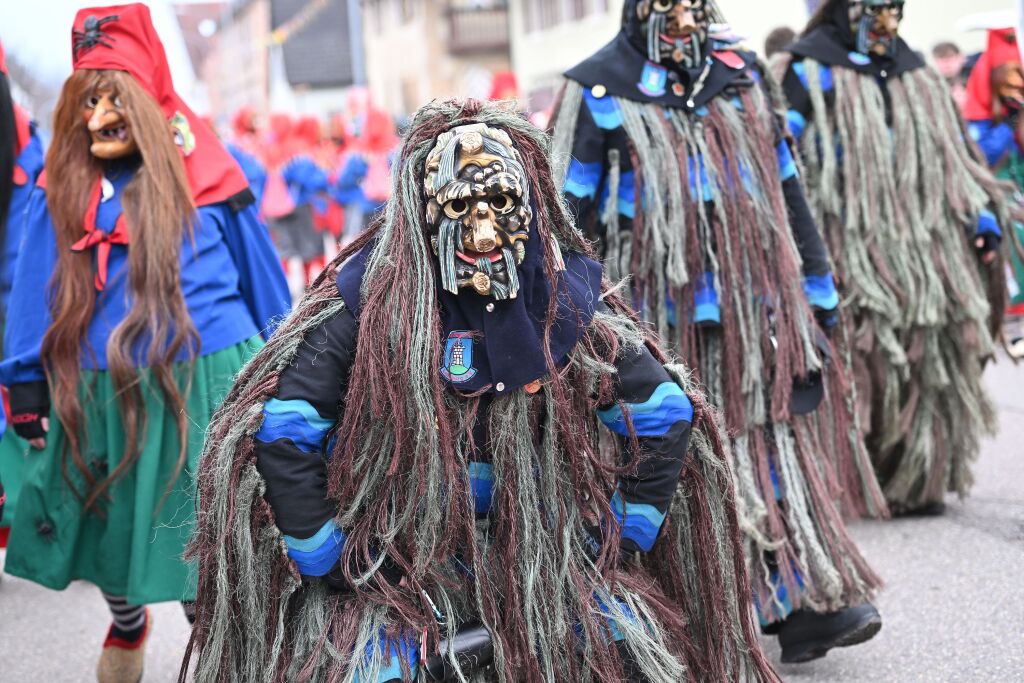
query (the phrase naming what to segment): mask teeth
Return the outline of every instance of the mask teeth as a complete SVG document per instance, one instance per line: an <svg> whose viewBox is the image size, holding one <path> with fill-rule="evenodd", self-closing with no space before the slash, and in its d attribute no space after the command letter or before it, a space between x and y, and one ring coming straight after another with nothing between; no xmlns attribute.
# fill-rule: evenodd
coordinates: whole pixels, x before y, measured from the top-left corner
<svg viewBox="0 0 1024 683"><path fill-rule="evenodd" d="M702 62L702 48L700 43L697 39L696 35L691 37L690 43L692 59L691 67L696 67Z"/></svg>
<svg viewBox="0 0 1024 683"><path fill-rule="evenodd" d="M516 298L520 286L519 282L515 256L512 250L506 247L502 250L506 273L508 280L508 298Z"/></svg>
<svg viewBox="0 0 1024 683"><path fill-rule="evenodd" d="M665 15L656 13L652 15L649 21L648 38L648 56L650 61L657 63L661 61L660 36L664 32L667 19Z"/></svg>
<svg viewBox="0 0 1024 683"><path fill-rule="evenodd" d="M870 30L872 22L871 18L865 14L860 20L857 43L858 52L864 54L868 54L870 50L868 43L868 34Z"/></svg>
<svg viewBox="0 0 1024 683"><path fill-rule="evenodd" d="M458 288L456 272L456 258L455 253L459 230L457 221L447 218L442 223L438 238L439 246L439 258L441 266L442 288L454 294L458 294Z"/></svg>

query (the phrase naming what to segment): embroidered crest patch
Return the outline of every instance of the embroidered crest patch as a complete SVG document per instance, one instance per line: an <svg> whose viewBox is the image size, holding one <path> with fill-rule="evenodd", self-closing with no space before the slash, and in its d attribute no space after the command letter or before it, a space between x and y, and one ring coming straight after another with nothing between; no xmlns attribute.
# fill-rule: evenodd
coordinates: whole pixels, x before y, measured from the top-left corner
<svg viewBox="0 0 1024 683"><path fill-rule="evenodd" d="M871 63L871 58L867 55L854 51L853 51L848 54L848 58L851 63L860 66L865 66Z"/></svg>
<svg viewBox="0 0 1024 683"><path fill-rule="evenodd" d="M196 146L196 139L194 134L191 130L190 122L185 115L178 111L170 120L170 124L174 132L175 143L180 147L186 157L190 155Z"/></svg>
<svg viewBox="0 0 1024 683"><path fill-rule="evenodd" d="M477 374L477 370L473 366L473 341L471 332L463 331L452 331L446 343L444 358L444 366L441 370L442 377L455 384L467 382Z"/></svg>
<svg viewBox="0 0 1024 683"><path fill-rule="evenodd" d="M666 68L649 61L645 65L641 77L641 81L636 85L642 93L651 97L661 97L666 93L667 75L668 73Z"/></svg>

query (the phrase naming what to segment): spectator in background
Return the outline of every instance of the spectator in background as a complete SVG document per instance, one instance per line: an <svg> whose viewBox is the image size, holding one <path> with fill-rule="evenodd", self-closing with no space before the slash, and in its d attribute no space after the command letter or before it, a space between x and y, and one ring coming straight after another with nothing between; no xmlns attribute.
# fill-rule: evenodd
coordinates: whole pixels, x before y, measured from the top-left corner
<svg viewBox="0 0 1024 683"><path fill-rule="evenodd" d="M937 71L946 79L958 107L962 110L966 101L966 86L970 71L967 65L967 58L956 44L946 40L935 45L932 50L932 61Z"/></svg>
<svg viewBox="0 0 1024 683"><path fill-rule="evenodd" d="M770 32L765 41L764 52L765 59L769 59L775 54L786 50L796 39L796 32L788 26L783 26L776 28Z"/></svg>

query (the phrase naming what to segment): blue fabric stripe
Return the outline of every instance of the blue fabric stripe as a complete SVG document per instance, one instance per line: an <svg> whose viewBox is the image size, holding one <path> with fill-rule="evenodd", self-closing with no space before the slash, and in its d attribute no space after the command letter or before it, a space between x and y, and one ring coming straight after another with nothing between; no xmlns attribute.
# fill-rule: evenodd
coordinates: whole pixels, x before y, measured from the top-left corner
<svg viewBox="0 0 1024 683"><path fill-rule="evenodd" d="M718 295L714 285L714 275L710 273L704 273L694 295L696 304L693 319L694 324L713 323L721 324L721 310L718 299Z"/></svg>
<svg viewBox="0 0 1024 683"><path fill-rule="evenodd" d="M819 276L804 276L803 283L806 297L810 305L827 311L837 308L840 302L832 273Z"/></svg>
<svg viewBox="0 0 1024 683"><path fill-rule="evenodd" d="M787 142L784 140L777 145L777 154L779 165L780 177L783 182L798 175L798 169L791 150Z"/></svg>
<svg viewBox="0 0 1024 683"><path fill-rule="evenodd" d="M478 462L469 462L468 469L470 481L470 488L474 501L475 513L483 515L489 513L492 507L493 497L494 478L493 467L489 464Z"/></svg>
<svg viewBox="0 0 1024 683"><path fill-rule="evenodd" d="M298 539L286 535L284 539L288 549L288 555L296 564L301 575L319 577L328 574L339 560L347 538L343 531L337 528L333 520L328 520L320 530L313 537L306 539Z"/></svg>
<svg viewBox="0 0 1024 683"><path fill-rule="evenodd" d="M798 140L802 139L807 127L807 120L800 112L790 109L787 113L787 124L791 135Z"/></svg>
<svg viewBox="0 0 1024 683"><path fill-rule="evenodd" d="M332 421L321 417L311 404L303 400L282 401L277 399L272 399L264 405L264 421L255 437L259 442L270 443L282 439L290 439L302 452L311 453L320 451L323 439L333 425Z"/></svg>
<svg viewBox="0 0 1024 683"><path fill-rule="evenodd" d="M368 664L374 655L373 651L376 646L383 655L386 646L389 650L390 656L390 664L381 670L380 674L373 680L363 677L357 672L354 678L354 683L383 683L393 680L406 680L402 671L402 661L405 660L412 675L412 681L417 678L419 654L417 639L411 634L399 640L387 638L385 631L381 630L377 638L366 644L364 661Z"/></svg>
<svg viewBox="0 0 1024 683"><path fill-rule="evenodd" d="M987 210L983 210L979 216L976 234L979 235L991 234L1000 237L1002 236L1002 231L994 214Z"/></svg>
<svg viewBox="0 0 1024 683"><path fill-rule="evenodd" d="M635 503L624 503L620 493L616 492L612 499L612 510L622 527L622 536L632 541L645 552L649 552L656 542L666 515L652 505Z"/></svg>
<svg viewBox="0 0 1024 683"><path fill-rule="evenodd" d="M579 198L593 198L596 194L600 182L603 169L601 163L592 163L584 164L575 159L571 159L564 187L565 192Z"/></svg>
<svg viewBox="0 0 1024 683"><path fill-rule="evenodd" d="M640 437L664 436L679 421L691 422L693 418L693 405L679 386L673 382L666 382L658 386L650 398L644 403L627 405L636 435ZM629 436L628 422L620 406L616 405L606 410L598 411L598 416L611 431L623 436Z"/></svg>
<svg viewBox="0 0 1024 683"><path fill-rule="evenodd" d="M689 157L688 162L689 180L691 195L695 200L706 201L711 201L715 199L716 194L710 182L706 165L701 155L695 157ZM698 176L700 184L700 191L698 191Z"/></svg>
<svg viewBox="0 0 1024 683"><path fill-rule="evenodd" d="M623 120L621 112L618 105L613 98L609 97L599 98L594 97L589 90L584 92L584 99L591 114L597 126L604 130L615 130L623 125Z"/></svg>
<svg viewBox="0 0 1024 683"><path fill-rule="evenodd" d="M618 214L631 220L636 216L636 177L634 171L627 171L622 173L620 177L616 209ZM602 213L610 197L610 187L606 184L603 190L602 196L601 207Z"/></svg>
<svg viewBox="0 0 1024 683"><path fill-rule="evenodd" d="M819 77L823 92L830 92L834 87L833 71L830 66L823 64L819 66ZM809 90L809 80L804 62L794 62L792 67L804 88Z"/></svg>

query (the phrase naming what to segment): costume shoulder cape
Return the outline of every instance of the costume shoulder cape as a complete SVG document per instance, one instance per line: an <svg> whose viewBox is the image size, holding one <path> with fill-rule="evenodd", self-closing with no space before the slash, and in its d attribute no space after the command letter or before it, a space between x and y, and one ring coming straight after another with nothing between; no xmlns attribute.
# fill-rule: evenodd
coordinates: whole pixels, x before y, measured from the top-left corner
<svg viewBox="0 0 1024 683"><path fill-rule="evenodd" d="M625 33L621 32L610 43L593 55L565 73L565 77L577 82L589 89L601 86L611 96L672 108L687 108L690 95L690 82L700 74L683 74L651 62L631 43ZM710 52L711 69L700 92L693 99L695 109L705 105L730 86L752 86L749 70L756 62L755 53L738 50L721 50ZM681 82L685 89L680 95L671 86Z"/></svg>

